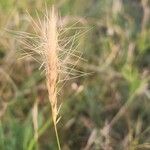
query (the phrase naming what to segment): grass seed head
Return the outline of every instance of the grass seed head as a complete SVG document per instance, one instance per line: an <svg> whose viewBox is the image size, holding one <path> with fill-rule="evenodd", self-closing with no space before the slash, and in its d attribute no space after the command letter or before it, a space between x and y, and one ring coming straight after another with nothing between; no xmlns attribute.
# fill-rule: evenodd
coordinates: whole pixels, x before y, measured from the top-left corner
<svg viewBox="0 0 150 150"><path fill-rule="evenodd" d="M49 13L47 9L45 14L43 14L43 18L41 20L37 12L37 20L33 19L29 14L29 16L31 23L32 26L34 30L34 33L20 32L15 32L16 36L24 47L23 49L24 53L23 54L23 58L26 57L31 57L35 60L40 63L40 68L44 68L43 69L45 73L47 89L48 89L48 95L51 106L52 112L52 116L55 123L57 122L57 119L60 108L58 105L58 100L57 96L59 92L62 88L67 80L81 76L85 75L85 73L76 69L76 66L81 59L82 53L80 53L77 49L79 45L80 44L76 44L79 36L83 35L82 29L73 27L76 23L71 27L67 28L63 27L63 25L60 25L60 19L54 7L53 6ZM66 33L70 32L70 30L73 30L73 36L69 36ZM74 33L75 30L79 30L75 32Z"/></svg>

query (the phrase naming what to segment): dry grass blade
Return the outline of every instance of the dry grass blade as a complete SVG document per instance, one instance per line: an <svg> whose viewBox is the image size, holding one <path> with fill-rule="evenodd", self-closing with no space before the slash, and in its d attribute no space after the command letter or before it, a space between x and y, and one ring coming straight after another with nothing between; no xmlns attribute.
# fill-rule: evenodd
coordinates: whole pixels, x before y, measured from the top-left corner
<svg viewBox="0 0 150 150"><path fill-rule="evenodd" d="M33 124L35 135L34 135L36 143L38 140L38 100L36 100L32 109L32 116Z"/></svg>

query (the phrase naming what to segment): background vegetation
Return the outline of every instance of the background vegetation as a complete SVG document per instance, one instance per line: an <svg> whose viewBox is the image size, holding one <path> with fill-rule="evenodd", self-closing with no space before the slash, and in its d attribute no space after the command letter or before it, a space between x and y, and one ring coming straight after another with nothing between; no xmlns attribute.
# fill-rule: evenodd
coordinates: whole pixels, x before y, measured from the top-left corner
<svg viewBox="0 0 150 150"><path fill-rule="evenodd" d="M19 61L21 49L13 35L8 33L5 29L8 29L32 33L31 22L28 20L26 10L30 13L33 18L37 19L35 11L40 13L45 10L45 2L49 9L54 2L61 15L63 25L67 27L76 22L79 27L85 27L91 29L78 39L79 43L78 50L83 52L83 57L88 61L79 63L78 69L92 74L68 81L67 82L61 92L60 100L63 104L60 112L62 117L58 125L59 135L62 149L67 150L123 150L150 149L150 94L150 27L150 0L58 0L54 1L50 0L22 0L0 0L0 150L31 150L35 149L44 150L53 150L57 149L57 145L54 131L50 116L50 106L45 85L44 77L39 68L39 64L29 57ZM38 122L39 128L38 132L39 136L37 143L34 136L34 112L38 101Z"/></svg>

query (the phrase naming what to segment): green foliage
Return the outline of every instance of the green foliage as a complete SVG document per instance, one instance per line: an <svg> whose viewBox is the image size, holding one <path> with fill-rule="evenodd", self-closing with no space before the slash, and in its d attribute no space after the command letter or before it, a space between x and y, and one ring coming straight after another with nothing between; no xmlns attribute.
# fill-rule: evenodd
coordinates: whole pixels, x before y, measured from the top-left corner
<svg viewBox="0 0 150 150"><path fill-rule="evenodd" d="M130 93L134 93L139 87L141 83L141 80L139 76L138 70L134 67L130 65L126 64L122 69L122 73L124 78L128 81L130 85L129 84L130 89Z"/></svg>
<svg viewBox="0 0 150 150"><path fill-rule="evenodd" d="M148 30L144 31L143 33L140 33L137 39L137 47L141 55L142 54L143 54L147 52L148 51L150 51L150 39L149 34L150 36L150 31L146 31Z"/></svg>
<svg viewBox="0 0 150 150"><path fill-rule="evenodd" d="M0 10L8 11L8 10L13 8L14 0L10 0L4 1L5 0L0 0Z"/></svg>

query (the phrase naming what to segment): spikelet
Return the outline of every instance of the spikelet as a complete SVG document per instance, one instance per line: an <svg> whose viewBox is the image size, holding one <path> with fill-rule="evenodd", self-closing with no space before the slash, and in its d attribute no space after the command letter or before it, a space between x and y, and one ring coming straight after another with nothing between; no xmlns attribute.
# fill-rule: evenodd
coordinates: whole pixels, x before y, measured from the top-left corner
<svg viewBox="0 0 150 150"><path fill-rule="evenodd" d="M43 69L45 73L49 99L51 105L53 120L55 123L59 121L57 120L60 107L58 106L57 101L57 95L67 80L73 79L88 74L81 71L75 68L79 61L80 60L85 60L82 58L82 53L78 51L77 50L78 44L76 44L76 39L80 36L84 34L83 29L83 27L80 31L78 27L77 29L74 26L73 29L71 27L67 28L58 27L58 16L53 6L49 13L48 12L47 10L42 20L39 17L37 13L37 15L38 21L35 21L29 14L29 17L32 23L32 27L33 27L35 33L31 33L23 32L19 31L15 32L17 39L21 44L21 47L23 47L23 51L21 59L31 57L39 63L40 63L40 69L42 68ZM78 32L76 31L73 36L66 37L64 34L70 30L76 30L78 29ZM58 87L59 84L59 89Z"/></svg>
<svg viewBox="0 0 150 150"><path fill-rule="evenodd" d="M24 47L23 50L24 51L22 59L23 58L27 57L27 58L31 57L35 60L40 63L40 70L42 67L45 73L47 89L48 89L48 93L49 101L51 105L52 115L52 117L54 124L58 147L60 149L59 139L58 136L57 129L56 125L60 118L58 118L59 111L60 107L60 104L58 107L58 100L57 96L59 92L65 83L64 81L66 81L72 78L76 78L80 76L86 75L87 74L83 72L75 69L75 67L77 64L79 60L81 60L82 53L78 52L77 49L78 45L74 44L76 40L79 36L83 35L84 32L80 30L73 35L68 37L63 35L68 31L68 28L58 28L58 16L54 9L54 7L53 6L49 14L47 10L42 20L39 17L37 13L38 21L36 21L29 15L35 33L20 32L20 31L15 32L18 42L19 40ZM63 84L62 84L58 88L58 86L63 80ZM76 28L72 28L75 29L76 31Z"/></svg>
<svg viewBox="0 0 150 150"><path fill-rule="evenodd" d="M53 120L56 125L57 114L58 116L57 101L57 84L59 76L59 68L60 68L58 56L59 51L58 42L57 24L57 17L54 12L54 8L53 8L50 14L49 20L48 18L46 21L45 26L42 32L45 43L43 47L44 48L43 55L43 61L45 62L46 78L46 82L48 91L49 99L51 105L52 113Z"/></svg>

